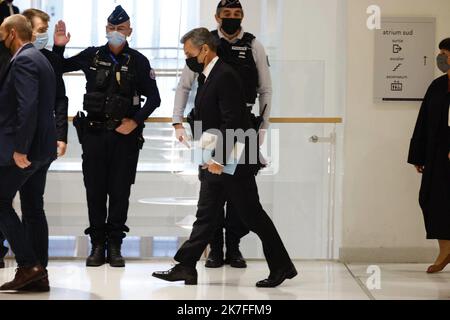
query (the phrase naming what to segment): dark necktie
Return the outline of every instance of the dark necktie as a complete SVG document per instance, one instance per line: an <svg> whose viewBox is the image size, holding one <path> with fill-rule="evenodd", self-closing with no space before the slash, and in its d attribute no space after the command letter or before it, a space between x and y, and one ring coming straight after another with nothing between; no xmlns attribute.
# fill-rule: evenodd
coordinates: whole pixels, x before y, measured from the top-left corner
<svg viewBox="0 0 450 320"><path fill-rule="evenodd" d="M203 86L206 80L206 76L202 73L198 76L198 81L199 87Z"/></svg>

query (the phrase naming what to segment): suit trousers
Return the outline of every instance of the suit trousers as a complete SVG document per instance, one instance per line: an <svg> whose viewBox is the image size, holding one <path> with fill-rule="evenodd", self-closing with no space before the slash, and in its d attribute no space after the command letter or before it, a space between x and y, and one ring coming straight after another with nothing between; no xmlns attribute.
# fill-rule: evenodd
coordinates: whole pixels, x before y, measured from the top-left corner
<svg viewBox="0 0 450 320"><path fill-rule="evenodd" d="M32 161L32 165L24 171L16 166L0 167L0 213L0 230L3 236L5 237L14 253L19 267L29 267L40 263L43 267L47 267L48 261L48 226L44 210L44 202L43 197L45 189L47 173L50 165L53 160L49 159L44 161ZM14 198L19 190L20 192L22 215L22 222L19 218L12 205Z"/></svg>
<svg viewBox="0 0 450 320"><path fill-rule="evenodd" d="M175 260L186 266L194 267L199 260L218 227L218 216L227 200L232 202L235 207L237 213L249 230L257 234L262 242L264 254L268 264L271 273L287 268L292 262L277 230L272 221L262 207L260 202L255 176L237 178L228 175L214 176L205 170L201 170L200 178L201 182L200 196L198 205L197 218L190 237L179 250L175 256Z"/></svg>

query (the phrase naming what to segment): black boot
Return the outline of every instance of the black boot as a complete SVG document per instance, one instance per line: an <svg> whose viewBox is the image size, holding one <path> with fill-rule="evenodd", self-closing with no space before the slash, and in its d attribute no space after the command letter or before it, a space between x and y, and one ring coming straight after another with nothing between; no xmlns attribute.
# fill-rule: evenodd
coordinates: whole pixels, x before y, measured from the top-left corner
<svg viewBox="0 0 450 320"><path fill-rule="evenodd" d="M109 266L117 268L121 268L125 267L125 259L122 257L121 252L121 244L116 243L108 242L107 251L107 262L111 265Z"/></svg>
<svg viewBox="0 0 450 320"><path fill-rule="evenodd" d="M103 242L101 243L92 243L91 255L87 258L86 262L86 266L89 267L99 267L105 264L106 261L105 256L105 243Z"/></svg>
<svg viewBox="0 0 450 320"><path fill-rule="evenodd" d="M247 264L245 259L243 257L239 249L235 249L231 250L231 251L227 249L226 258L225 263L230 265L233 268L237 268L242 269L247 268Z"/></svg>
<svg viewBox="0 0 450 320"><path fill-rule="evenodd" d="M223 251L220 249L213 249L209 254L206 262L205 265L206 268L221 268L225 264L223 256Z"/></svg>
<svg viewBox="0 0 450 320"><path fill-rule="evenodd" d="M5 247L2 245L0 245L0 269L6 268L5 267L5 265L4 258L7 254L9 250L9 249Z"/></svg>

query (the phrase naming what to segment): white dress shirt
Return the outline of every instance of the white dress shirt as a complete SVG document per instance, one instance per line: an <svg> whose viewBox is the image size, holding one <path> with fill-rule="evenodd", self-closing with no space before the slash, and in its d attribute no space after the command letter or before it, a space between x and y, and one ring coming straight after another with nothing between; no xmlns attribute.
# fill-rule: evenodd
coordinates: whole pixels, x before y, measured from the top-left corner
<svg viewBox="0 0 450 320"><path fill-rule="evenodd" d="M205 80L206 82L211 72L219 59L219 58L217 55L205 68L203 72L203 75L205 76Z"/></svg>

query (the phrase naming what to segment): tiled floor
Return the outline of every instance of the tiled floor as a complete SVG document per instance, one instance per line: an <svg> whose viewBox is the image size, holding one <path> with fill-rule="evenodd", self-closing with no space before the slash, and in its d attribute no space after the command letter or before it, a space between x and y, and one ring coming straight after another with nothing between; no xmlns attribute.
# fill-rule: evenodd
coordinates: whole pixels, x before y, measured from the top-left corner
<svg viewBox="0 0 450 320"><path fill-rule="evenodd" d="M49 268L52 291L47 294L22 294L0 293L0 300L30 299L37 300L96 300L100 299L117 300L275 300L356 300L379 299L450 299L450 272L430 276L423 273L427 265L380 265L380 290L369 290L366 285L369 278L368 265L347 265L336 262L300 261L295 264L301 274L294 280L285 282L281 287L274 289L257 289L254 284L268 275L265 263L251 261L247 270L239 270L228 268L209 270L199 264L199 286L186 287L181 283L167 283L151 277L152 271L165 270L171 267L170 261L130 261L125 269L113 269L108 266L91 269L85 268L83 261L53 261ZM9 268L0 271L0 282L10 281L14 275L13 261L8 261ZM378 284L370 280L369 284Z"/></svg>

